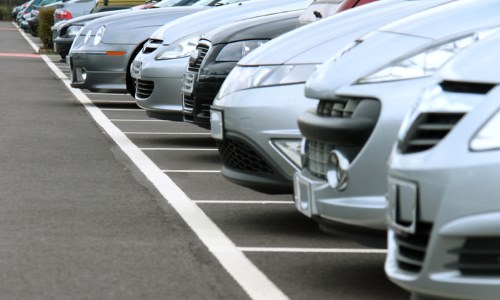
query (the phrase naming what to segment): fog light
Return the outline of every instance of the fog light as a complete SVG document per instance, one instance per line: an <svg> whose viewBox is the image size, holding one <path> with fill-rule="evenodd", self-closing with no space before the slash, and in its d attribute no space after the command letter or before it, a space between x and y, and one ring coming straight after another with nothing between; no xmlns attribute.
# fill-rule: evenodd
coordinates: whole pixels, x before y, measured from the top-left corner
<svg viewBox="0 0 500 300"><path fill-rule="evenodd" d="M272 142L275 147L290 161L298 168L302 168L301 157L301 140L299 139L292 139L288 140L282 139L284 140L281 139L277 140L273 140Z"/></svg>
<svg viewBox="0 0 500 300"><path fill-rule="evenodd" d="M348 181L348 172L350 165L349 161L340 151L336 150L331 150L330 154L328 166L327 177L329 183L331 187L339 191L342 191L346 189Z"/></svg>
<svg viewBox="0 0 500 300"><path fill-rule="evenodd" d="M212 138L216 139L217 140L223 140L224 136L224 135L223 112L218 110L211 109L210 112L210 116L211 134Z"/></svg>
<svg viewBox="0 0 500 300"><path fill-rule="evenodd" d="M82 80L85 81L87 77L86 69L85 68L81 68L81 72L80 70Z"/></svg>

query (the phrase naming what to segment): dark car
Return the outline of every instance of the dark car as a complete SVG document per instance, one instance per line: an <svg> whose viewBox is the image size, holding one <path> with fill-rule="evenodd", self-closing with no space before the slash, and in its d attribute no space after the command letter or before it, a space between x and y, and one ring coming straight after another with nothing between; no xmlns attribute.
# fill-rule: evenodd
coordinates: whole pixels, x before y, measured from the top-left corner
<svg viewBox="0 0 500 300"><path fill-rule="evenodd" d="M220 27L208 33L201 38L196 49L191 56L183 81L183 115L184 121L193 123L204 128L210 128L209 109L224 80L240 59L254 49L266 42L284 33L296 28L298 19L303 10L280 13L254 18L233 23Z"/></svg>

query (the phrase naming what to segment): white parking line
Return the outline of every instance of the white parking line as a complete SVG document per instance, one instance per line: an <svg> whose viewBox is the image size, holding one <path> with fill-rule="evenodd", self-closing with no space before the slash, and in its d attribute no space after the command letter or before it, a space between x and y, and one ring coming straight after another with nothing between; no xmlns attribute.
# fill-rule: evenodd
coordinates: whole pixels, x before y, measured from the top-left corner
<svg viewBox="0 0 500 300"><path fill-rule="evenodd" d="M244 254L190 198L149 158L115 125L92 102L81 90L71 88L69 80L46 55L40 55L53 72L57 75L85 108L96 122L122 150L147 178L165 199L177 212L225 269L251 298L265 300L272 299L279 300L288 298L274 283L247 258ZM33 48L38 49L27 37L23 35Z"/></svg>
<svg viewBox="0 0 500 300"><path fill-rule="evenodd" d="M115 96L131 96L127 93L106 93L90 92L85 92L86 95L98 95Z"/></svg>
<svg viewBox="0 0 500 300"><path fill-rule="evenodd" d="M218 170L162 170L162 172L167 173L219 173L222 171Z"/></svg>
<svg viewBox="0 0 500 300"><path fill-rule="evenodd" d="M133 108L129 109L123 108L101 108L101 111L124 111L139 112L144 113L144 110L139 108Z"/></svg>
<svg viewBox="0 0 500 300"><path fill-rule="evenodd" d="M219 149L213 148L140 148L141 150L146 151L216 151Z"/></svg>
<svg viewBox="0 0 500 300"><path fill-rule="evenodd" d="M263 252L286 253L325 253L348 254L386 254L388 250L384 249L358 249L326 248L298 248L276 247L238 247L238 249L244 252Z"/></svg>
<svg viewBox="0 0 500 300"><path fill-rule="evenodd" d="M174 132L123 132L124 134L131 135L210 135L210 133L192 133Z"/></svg>
<svg viewBox="0 0 500 300"><path fill-rule="evenodd" d="M168 122L168 121L156 119L109 119L109 121L116 122Z"/></svg>
<svg viewBox="0 0 500 300"><path fill-rule="evenodd" d="M259 200L193 200L194 203L201 204L283 204L290 205L295 203L292 201L279 201Z"/></svg>

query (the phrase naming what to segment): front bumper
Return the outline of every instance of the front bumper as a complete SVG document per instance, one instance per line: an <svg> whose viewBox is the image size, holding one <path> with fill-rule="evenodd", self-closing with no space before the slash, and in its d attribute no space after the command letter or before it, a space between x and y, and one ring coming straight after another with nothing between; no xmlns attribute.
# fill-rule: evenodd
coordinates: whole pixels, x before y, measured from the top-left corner
<svg viewBox="0 0 500 300"><path fill-rule="evenodd" d="M112 45L100 44L95 50L91 51L80 50L76 51L70 51L69 55L69 59L71 71L71 86L75 88L86 89L94 92L127 93L126 85L127 65L134 50L135 45ZM112 55L118 52L124 52L124 55Z"/></svg>
<svg viewBox="0 0 500 300"><path fill-rule="evenodd" d="M273 145L272 140L285 139L300 140L301 136L296 123L297 116L304 111L315 106L318 102L303 95L304 84L289 85L257 88L239 91L228 95L221 99L216 99L212 108L216 110L222 111L224 137L219 148L223 163L222 174L229 180L241 185L266 193L291 193L293 189L293 174L299 169L284 154Z"/></svg>
<svg viewBox="0 0 500 300"><path fill-rule="evenodd" d="M466 115L439 143L427 150L404 155L394 152L390 161L389 178L389 189L393 190L395 186L406 183L415 187L413 195L400 196L390 193L389 197L391 228L388 235L388 254L385 265L385 270L390 280L417 295L458 299L498 299L500 280L500 267L498 266L500 213L500 205L498 199L499 190L498 182L500 163L498 150L475 152L469 151L469 143L478 130L491 114L500 108L496 100L500 95L498 87L486 97L484 102ZM415 241L416 236L421 242L419 247L421 254L410 260L402 242ZM412 206L417 208L417 213L413 214L408 212ZM396 212L401 216L399 221L395 218ZM414 205L404 205L413 201ZM407 226L401 226L403 220ZM415 224L414 228L407 224Z"/></svg>
<svg viewBox="0 0 500 300"><path fill-rule="evenodd" d="M182 78L189 58L185 58L166 60L154 60L154 54L139 54L132 64L131 71L131 76L135 79L136 85L136 91L135 98L138 105L146 110L148 115L155 118L178 121L182 121L182 96L181 92L182 84Z"/></svg>
<svg viewBox="0 0 500 300"><path fill-rule="evenodd" d="M53 42L54 46L54 51L60 55L63 59L68 55L72 45L74 38L74 37L69 38L61 37L56 37Z"/></svg>
<svg viewBox="0 0 500 300"><path fill-rule="evenodd" d="M295 174L295 200L297 209L305 215L309 217L326 219L338 223L366 228L382 230L386 230L386 202L385 198L386 188L387 167L386 163L404 116L409 109L417 100L417 96L422 88L434 82L434 79L419 79L376 84L353 85L338 89L337 97L347 99L373 99L380 102L380 112L373 130L363 145L357 137L352 137L342 121L353 121L353 119L318 116L311 112L311 117L301 119L314 121L318 119L318 124L311 123L299 125L307 129L308 134L304 134L309 139L322 139L321 143L331 144L331 148L340 150L353 148L348 143L362 147L351 161L347 174L347 187L341 191L332 187L326 178L318 177L309 171L307 166L301 173ZM336 175L334 166L326 164L326 172ZM356 130L365 128L351 122ZM330 152L326 152L321 155L328 156ZM343 134L345 138L336 138ZM338 145L341 139L346 141ZM317 135L312 138L309 134Z"/></svg>

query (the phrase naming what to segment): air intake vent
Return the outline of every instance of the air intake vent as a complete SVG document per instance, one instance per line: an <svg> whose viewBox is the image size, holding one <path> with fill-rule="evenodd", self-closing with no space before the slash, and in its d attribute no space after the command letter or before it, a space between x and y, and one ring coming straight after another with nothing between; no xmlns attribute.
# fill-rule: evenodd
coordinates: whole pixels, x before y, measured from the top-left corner
<svg viewBox="0 0 500 300"><path fill-rule="evenodd" d="M448 268L458 269L462 275L469 276L500 276L500 237L487 237L483 238L467 238L464 244L461 248L451 250L450 253L458 255L458 263L452 263L445 266Z"/></svg>
<svg viewBox="0 0 500 300"><path fill-rule="evenodd" d="M448 92L461 93L483 94L487 94L491 89L495 87L495 84L475 83L468 82L448 81L443 81L440 85L443 90Z"/></svg>
<svg viewBox="0 0 500 300"><path fill-rule="evenodd" d="M350 99L346 101L326 101L324 100L320 101L317 107L317 114L321 116L328 116L346 118L350 118L361 100Z"/></svg>
<svg viewBox="0 0 500 300"><path fill-rule="evenodd" d="M154 89L154 82L152 81L148 81L137 79L135 83L136 88L136 92L135 96L140 99L146 99L150 97Z"/></svg>
<svg viewBox="0 0 500 300"><path fill-rule="evenodd" d="M406 271L416 273L420 271L423 265L432 227L432 223L418 222L416 225L416 232L413 234L400 233L396 234L396 241L398 249L397 263L400 268Z"/></svg>
<svg viewBox="0 0 500 300"><path fill-rule="evenodd" d="M423 113L417 118L408 131L403 141L398 144L398 149L403 153L413 153L427 150L433 147L443 139L461 119L464 115L464 113Z"/></svg>
<svg viewBox="0 0 500 300"><path fill-rule="evenodd" d="M273 169L266 163L266 161L259 156L256 151L255 151L245 144L239 141L229 139L225 139L219 146L219 151L224 165L231 168L238 170L255 173L265 173L270 174L274 173Z"/></svg>

